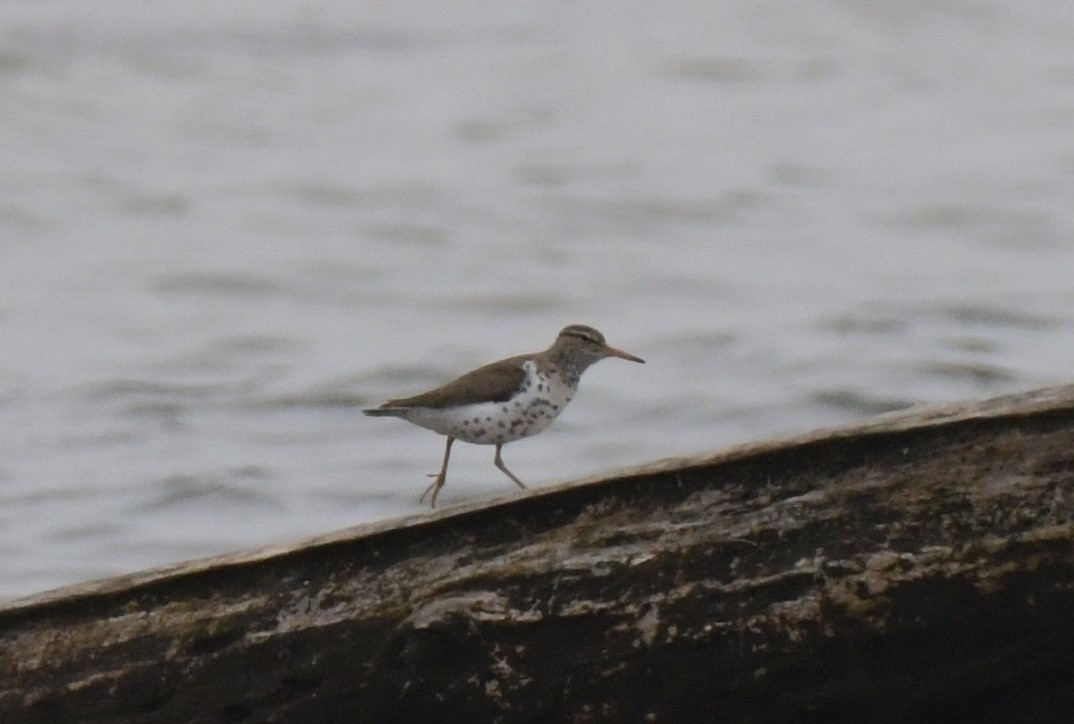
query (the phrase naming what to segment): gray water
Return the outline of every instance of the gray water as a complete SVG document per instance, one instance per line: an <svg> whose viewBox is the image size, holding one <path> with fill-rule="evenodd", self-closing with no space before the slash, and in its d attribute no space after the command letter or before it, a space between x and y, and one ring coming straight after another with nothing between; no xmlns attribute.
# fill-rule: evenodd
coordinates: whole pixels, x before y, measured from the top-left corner
<svg viewBox="0 0 1074 724"><path fill-rule="evenodd" d="M183 2L37 0L0 6L0 597L420 512L417 498L441 460L443 438L400 421L363 417L359 408L429 388L485 361L544 348L567 323L591 323L648 365L609 360L590 369L572 406L546 433L505 448L508 465L534 487L601 471L849 421L915 403L980 398L1071 380L1074 296L1074 8L1068 0L766 3L726 2ZM457 445L442 505L516 493L485 447Z"/></svg>

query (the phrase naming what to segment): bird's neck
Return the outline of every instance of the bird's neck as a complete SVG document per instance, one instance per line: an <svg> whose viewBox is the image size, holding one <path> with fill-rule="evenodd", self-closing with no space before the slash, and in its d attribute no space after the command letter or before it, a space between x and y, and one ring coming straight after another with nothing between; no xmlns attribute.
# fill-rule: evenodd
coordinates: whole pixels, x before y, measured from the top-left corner
<svg viewBox="0 0 1074 724"><path fill-rule="evenodd" d="M535 359L539 373L546 376L557 376L562 383L572 388L576 388L582 374L588 365L580 364L574 356L552 350Z"/></svg>

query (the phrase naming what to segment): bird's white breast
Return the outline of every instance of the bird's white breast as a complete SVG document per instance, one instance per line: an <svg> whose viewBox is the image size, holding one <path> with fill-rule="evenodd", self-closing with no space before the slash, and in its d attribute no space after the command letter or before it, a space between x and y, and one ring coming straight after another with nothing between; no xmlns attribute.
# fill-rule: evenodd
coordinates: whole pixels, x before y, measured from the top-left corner
<svg viewBox="0 0 1074 724"><path fill-rule="evenodd" d="M526 377L518 393L506 401L477 403L447 408L411 408L404 416L409 422L467 442L481 444L500 444L534 435L544 430L563 410L573 397L575 386L568 384L557 374L541 375L533 361L528 360L523 363Z"/></svg>

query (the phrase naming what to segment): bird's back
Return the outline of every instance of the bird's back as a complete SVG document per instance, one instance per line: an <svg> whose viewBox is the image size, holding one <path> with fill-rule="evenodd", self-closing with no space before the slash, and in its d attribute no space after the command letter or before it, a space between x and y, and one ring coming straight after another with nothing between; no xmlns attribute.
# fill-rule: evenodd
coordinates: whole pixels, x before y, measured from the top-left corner
<svg viewBox="0 0 1074 724"><path fill-rule="evenodd" d="M432 390L414 396L389 400L379 407L363 411L369 416L398 416L402 410L417 407L440 409L468 405L483 402L502 402L511 398L521 388L527 376L522 364L532 355L521 355L494 362L467 373L456 379Z"/></svg>

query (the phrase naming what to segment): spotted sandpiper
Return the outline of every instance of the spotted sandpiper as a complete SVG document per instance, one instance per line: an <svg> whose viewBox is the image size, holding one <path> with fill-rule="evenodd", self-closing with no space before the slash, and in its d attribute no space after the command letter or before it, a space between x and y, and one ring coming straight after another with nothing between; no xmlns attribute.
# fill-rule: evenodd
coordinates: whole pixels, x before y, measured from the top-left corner
<svg viewBox="0 0 1074 724"><path fill-rule="evenodd" d="M606 344L603 334L591 327L575 324L564 328L550 347L542 352L511 357L480 367L436 389L410 397L390 400L377 408L363 410L367 415L397 417L447 436L442 468L420 498L420 503L431 490L431 506L435 508L437 496L444 484L452 445L456 439L471 443L495 445L494 464L522 489L526 485L506 467L501 458L501 448L506 443L540 433L561 413L576 391L581 374L592 364L606 357L616 357L640 363L642 359Z"/></svg>

